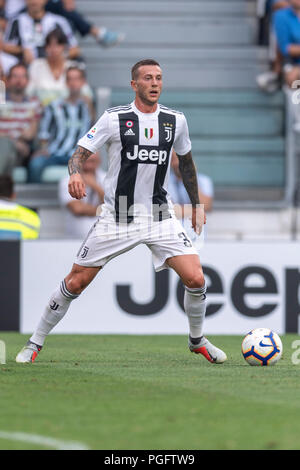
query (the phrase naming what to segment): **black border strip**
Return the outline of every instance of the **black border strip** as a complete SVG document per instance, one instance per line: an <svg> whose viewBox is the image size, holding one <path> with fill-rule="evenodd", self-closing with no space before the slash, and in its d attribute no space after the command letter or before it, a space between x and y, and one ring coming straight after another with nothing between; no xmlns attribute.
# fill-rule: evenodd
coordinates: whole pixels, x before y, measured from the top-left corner
<svg viewBox="0 0 300 470"><path fill-rule="evenodd" d="M20 331L20 293L21 289L20 282L20 241L0 241L0 320L0 331Z"/></svg>

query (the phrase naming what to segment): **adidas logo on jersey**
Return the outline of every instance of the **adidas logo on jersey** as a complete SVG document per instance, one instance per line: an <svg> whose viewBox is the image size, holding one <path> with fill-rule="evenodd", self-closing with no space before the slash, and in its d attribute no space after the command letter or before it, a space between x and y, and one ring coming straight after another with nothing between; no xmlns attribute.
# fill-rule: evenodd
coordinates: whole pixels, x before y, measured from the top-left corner
<svg viewBox="0 0 300 470"><path fill-rule="evenodd" d="M165 164L166 161L168 156L168 152L165 150L156 150L155 148L151 148L151 150L148 150L148 148L139 147L138 145L134 145L132 153L128 152L127 151L126 155L129 160L137 160L141 163L156 163L159 165Z"/></svg>
<svg viewBox="0 0 300 470"><path fill-rule="evenodd" d="M126 136L135 136L135 134L131 128L127 130L124 134Z"/></svg>

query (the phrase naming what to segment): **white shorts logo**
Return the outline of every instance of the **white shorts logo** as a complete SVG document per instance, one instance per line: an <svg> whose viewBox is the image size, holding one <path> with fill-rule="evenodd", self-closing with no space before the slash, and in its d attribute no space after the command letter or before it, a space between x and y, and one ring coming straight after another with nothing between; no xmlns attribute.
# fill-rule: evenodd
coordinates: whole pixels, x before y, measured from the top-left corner
<svg viewBox="0 0 300 470"><path fill-rule="evenodd" d="M88 254L89 248L86 246L84 246L83 249L81 256L82 259L86 258L87 254Z"/></svg>

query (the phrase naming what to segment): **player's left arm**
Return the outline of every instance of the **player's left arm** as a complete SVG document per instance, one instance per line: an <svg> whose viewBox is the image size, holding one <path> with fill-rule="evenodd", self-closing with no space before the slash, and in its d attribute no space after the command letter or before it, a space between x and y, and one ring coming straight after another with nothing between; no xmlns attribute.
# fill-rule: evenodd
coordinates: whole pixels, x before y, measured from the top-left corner
<svg viewBox="0 0 300 470"><path fill-rule="evenodd" d="M193 160L191 150L187 154L183 155L178 155L179 163L179 168L182 178L183 183L188 194L191 202L192 208L192 226L196 233L200 234L202 230L202 225L206 223L206 219L203 206L200 202L199 198L199 194L197 174L195 165Z"/></svg>

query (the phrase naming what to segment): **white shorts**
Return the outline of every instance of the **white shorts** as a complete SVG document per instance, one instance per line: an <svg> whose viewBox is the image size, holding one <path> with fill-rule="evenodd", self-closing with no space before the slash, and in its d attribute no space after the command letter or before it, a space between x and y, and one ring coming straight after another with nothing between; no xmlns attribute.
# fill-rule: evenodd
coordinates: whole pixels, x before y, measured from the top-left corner
<svg viewBox="0 0 300 470"><path fill-rule="evenodd" d="M102 267L108 262L115 257L130 250L140 244L146 244L151 251L155 272L168 268L166 260L171 257L181 255L199 254L198 253L179 220L173 217L160 222L146 221L134 221L129 224L122 223L116 224L113 214L107 211L103 211L97 221L92 227L77 254L75 261L76 264L87 267Z"/></svg>

